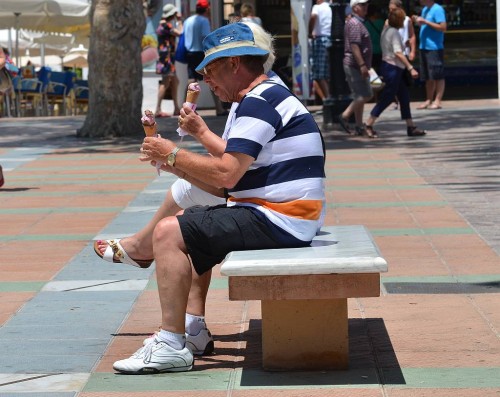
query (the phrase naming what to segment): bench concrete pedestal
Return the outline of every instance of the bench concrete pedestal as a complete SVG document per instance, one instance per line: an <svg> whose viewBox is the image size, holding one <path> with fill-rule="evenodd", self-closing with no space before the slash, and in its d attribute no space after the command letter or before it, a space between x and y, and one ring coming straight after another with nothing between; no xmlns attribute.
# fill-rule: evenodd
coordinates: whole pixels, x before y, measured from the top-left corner
<svg viewBox="0 0 500 397"><path fill-rule="evenodd" d="M320 370L348 368L348 326L347 299L354 297L375 297L380 295L380 272L387 271L387 263L379 256L379 252L367 230L361 226L325 227L309 247L294 249L243 251L230 253L223 263L220 273L229 276L229 300L260 300L262 311L262 346L263 368L269 370Z"/></svg>
<svg viewBox="0 0 500 397"><path fill-rule="evenodd" d="M347 299L324 299L326 300L262 301L262 352L263 368L267 370L295 370L304 369L315 370L338 369L348 369L348 335L347 312Z"/></svg>

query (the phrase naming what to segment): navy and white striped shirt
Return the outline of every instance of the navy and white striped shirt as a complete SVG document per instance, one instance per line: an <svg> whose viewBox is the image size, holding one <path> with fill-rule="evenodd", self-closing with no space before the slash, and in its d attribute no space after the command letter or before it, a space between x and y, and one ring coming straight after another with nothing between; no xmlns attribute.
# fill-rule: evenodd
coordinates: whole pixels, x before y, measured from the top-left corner
<svg viewBox="0 0 500 397"><path fill-rule="evenodd" d="M312 116L300 101L286 88L270 81L264 81L247 94L240 103L228 136L226 152L244 153L256 159L234 188L229 190L228 206L235 205L251 206L262 212L269 221L301 241L311 241L320 225L324 203L324 155L322 141L319 129Z"/></svg>

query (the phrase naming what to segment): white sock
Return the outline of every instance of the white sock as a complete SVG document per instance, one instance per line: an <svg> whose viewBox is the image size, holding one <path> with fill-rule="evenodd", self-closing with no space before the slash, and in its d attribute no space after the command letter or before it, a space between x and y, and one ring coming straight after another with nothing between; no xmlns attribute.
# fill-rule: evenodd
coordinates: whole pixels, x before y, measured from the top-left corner
<svg viewBox="0 0 500 397"><path fill-rule="evenodd" d="M164 342L166 343L171 347L177 350L182 350L185 346L185 334L179 334L167 331L166 331L162 329L158 332L157 336L159 340Z"/></svg>
<svg viewBox="0 0 500 397"><path fill-rule="evenodd" d="M186 333L190 334L191 335L197 335L201 332L200 331L206 328L206 325L204 316L197 316L186 313L185 320L185 325Z"/></svg>

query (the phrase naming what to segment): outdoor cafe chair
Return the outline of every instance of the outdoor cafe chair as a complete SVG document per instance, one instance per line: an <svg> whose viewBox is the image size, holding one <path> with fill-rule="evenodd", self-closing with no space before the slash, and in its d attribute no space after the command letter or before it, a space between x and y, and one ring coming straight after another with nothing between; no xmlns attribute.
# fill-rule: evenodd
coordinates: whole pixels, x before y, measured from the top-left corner
<svg viewBox="0 0 500 397"><path fill-rule="evenodd" d="M22 78L18 75L14 80L15 93L16 93L17 112L19 116L25 116L27 111L33 111L35 116L39 116L43 115L43 99L42 82L36 78Z"/></svg>
<svg viewBox="0 0 500 397"><path fill-rule="evenodd" d="M45 102L49 114L55 115L55 107L58 106L58 115L66 115L71 106L68 106L71 100L70 96L72 95L73 83L75 75L74 73L69 71L61 72L57 72L51 71L49 75L48 81L45 92Z"/></svg>
<svg viewBox="0 0 500 397"><path fill-rule="evenodd" d="M77 115L81 113L81 114L85 114L87 112L89 99L89 93L88 80L75 80L73 91L73 95L74 107L73 114Z"/></svg>

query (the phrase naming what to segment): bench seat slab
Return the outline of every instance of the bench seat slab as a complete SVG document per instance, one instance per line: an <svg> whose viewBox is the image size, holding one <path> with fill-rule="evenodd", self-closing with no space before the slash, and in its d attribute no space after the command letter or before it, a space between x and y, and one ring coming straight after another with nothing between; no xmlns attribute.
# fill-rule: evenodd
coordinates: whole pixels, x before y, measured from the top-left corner
<svg viewBox="0 0 500 397"><path fill-rule="evenodd" d="M265 300L261 301L262 313L262 329L263 369L268 370L282 371L287 370L311 370L348 369L348 339L347 299L311 299L309 300Z"/></svg>

